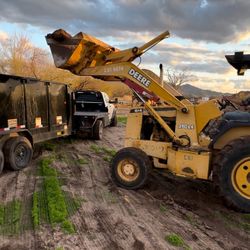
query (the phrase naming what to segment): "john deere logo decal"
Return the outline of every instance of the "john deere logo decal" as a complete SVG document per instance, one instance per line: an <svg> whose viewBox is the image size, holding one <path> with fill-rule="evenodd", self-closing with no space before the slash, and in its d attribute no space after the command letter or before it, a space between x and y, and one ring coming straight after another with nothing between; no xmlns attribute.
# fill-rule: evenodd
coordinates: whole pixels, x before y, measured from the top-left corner
<svg viewBox="0 0 250 250"><path fill-rule="evenodd" d="M128 75L130 75L142 84L147 87L150 85L151 81L144 77L143 75L136 71L132 68L131 68L128 73L130 74Z"/></svg>

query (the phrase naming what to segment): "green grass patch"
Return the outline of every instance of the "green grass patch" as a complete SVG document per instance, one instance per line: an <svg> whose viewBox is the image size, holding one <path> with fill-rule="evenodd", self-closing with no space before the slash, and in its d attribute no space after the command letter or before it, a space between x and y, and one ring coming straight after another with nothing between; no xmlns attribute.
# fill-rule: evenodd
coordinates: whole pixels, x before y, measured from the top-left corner
<svg viewBox="0 0 250 250"><path fill-rule="evenodd" d="M103 196L105 200L109 203L112 203L113 204L118 202L117 196L113 193L109 191L107 191L103 193Z"/></svg>
<svg viewBox="0 0 250 250"><path fill-rule="evenodd" d="M56 144L55 144L51 141L52 142L48 141L41 144L42 148L43 149L49 151L50 151L54 152L56 149Z"/></svg>
<svg viewBox="0 0 250 250"><path fill-rule="evenodd" d="M10 202L7 202L9 203L3 205L3 204L0 205L1 209L0 214L0 233L4 235L15 235L19 233L20 233L21 229L22 208L22 205L20 201L18 200L14 200Z"/></svg>
<svg viewBox="0 0 250 250"><path fill-rule="evenodd" d="M4 206L2 205L0 205L0 226L3 225L4 221Z"/></svg>
<svg viewBox="0 0 250 250"><path fill-rule="evenodd" d="M64 247L58 247L54 250L64 250Z"/></svg>
<svg viewBox="0 0 250 250"><path fill-rule="evenodd" d="M89 163L87 159L83 158L80 158L76 160L76 164L77 163L81 165L84 165Z"/></svg>
<svg viewBox="0 0 250 250"><path fill-rule="evenodd" d="M90 148L91 148L91 150L95 152L97 154L102 154L103 156L103 160L109 162L111 162L112 158L113 158L117 151L115 149L106 147L104 146L99 146L95 144L92 144Z"/></svg>
<svg viewBox="0 0 250 250"><path fill-rule="evenodd" d="M161 202L159 208L162 213L167 212L167 207L163 204Z"/></svg>
<svg viewBox="0 0 250 250"><path fill-rule="evenodd" d="M250 214L244 214L243 213L242 218L250 222Z"/></svg>
<svg viewBox="0 0 250 250"><path fill-rule="evenodd" d="M167 235L165 238L166 241L173 246L180 247L184 247L186 245L184 241L181 236L174 233Z"/></svg>
<svg viewBox="0 0 250 250"><path fill-rule="evenodd" d="M115 149L104 147L102 147L103 152L104 152L108 155L112 157L116 154L117 151Z"/></svg>
<svg viewBox="0 0 250 250"><path fill-rule="evenodd" d="M112 159L112 157L105 155L103 158L103 160L110 163Z"/></svg>
<svg viewBox="0 0 250 250"><path fill-rule="evenodd" d="M80 207L80 203L64 193L61 188L61 186L58 177L58 173L55 168L49 167L53 160L50 158L43 158L40 163L40 174L43 178L42 187L40 191L33 194L33 202L32 213L34 228L35 228L41 224L41 221L51 224L52 226L56 225L60 225L63 231L70 234L75 232L74 226L69 220L70 213L72 212L72 214Z"/></svg>
<svg viewBox="0 0 250 250"><path fill-rule="evenodd" d="M95 144L92 144L90 147L92 151L96 152L94 153L99 153L103 152L102 147Z"/></svg>
<svg viewBox="0 0 250 250"><path fill-rule="evenodd" d="M248 216L244 218L247 214L246 214L242 216L235 216L232 214L220 211L216 212L215 211L215 215L218 219L219 218L224 222L225 226L230 227L238 228L243 230L247 232L250 232L250 221Z"/></svg>
<svg viewBox="0 0 250 250"><path fill-rule="evenodd" d="M118 123L124 124L124 126L127 122L127 116L118 116L117 119Z"/></svg>
<svg viewBox="0 0 250 250"><path fill-rule="evenodd" d="M39 215L39 203L38 192L34 192L33 197L32 211L32 215L34 228L37 228L39 225L40 224L39 221L40 216Z"/></svg>
<svg viewBox="0 0 250 250"><path fill-rule="evenodd" d="M51 224L58 223L62 223L67 217L67 211L66 206L63 195L57 176L57 171L49 166L50 162L46 159L43 159L40 164L41 169L41 173L44 178L44 186L46 194L47 201L49 214L49 219Z"/></svg>
<svg viewBox="0 0 250 250"><path fill-rule="evenodd" d="M75 233L75 229L73 224L68 220L64 220L61 225L61 228L65 231L63 232L71 234Z"/></svg>

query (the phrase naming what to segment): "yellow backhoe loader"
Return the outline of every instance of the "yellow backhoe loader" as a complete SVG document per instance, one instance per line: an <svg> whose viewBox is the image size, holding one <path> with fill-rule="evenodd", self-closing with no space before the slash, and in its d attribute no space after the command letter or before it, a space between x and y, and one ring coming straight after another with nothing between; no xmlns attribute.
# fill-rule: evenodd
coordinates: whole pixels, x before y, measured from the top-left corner
<svg viewBox="0 0 250 250"><path fill-rule="evenodd" d="M169 37L169 31L165 32L140 47L135 47L124 50L120 50L104 43L91 36L81 32L76 35L72 36L63 30L58 30L46 36L46 40L51 50L55 64L59 68L68 70L77 75L88 76L110 81L115 80L120 80L129 86L142 105L132 108L128 116L125 140L125 147L116 153L111 164L111 175L115 183L121 187L128 189L139 189L146 183L151 167L166 169L179 176L208 180L213 180L218 187L222 196L230 207L243 212L250 212L250 114L246 112L241 112L237 110L233 112L223 112L228 105L238 108L226 98L221 101L212 100L195 105L169 85L161 86L162 79L146 70L142 70L131 62L150 49L162 40Z"/></svg>

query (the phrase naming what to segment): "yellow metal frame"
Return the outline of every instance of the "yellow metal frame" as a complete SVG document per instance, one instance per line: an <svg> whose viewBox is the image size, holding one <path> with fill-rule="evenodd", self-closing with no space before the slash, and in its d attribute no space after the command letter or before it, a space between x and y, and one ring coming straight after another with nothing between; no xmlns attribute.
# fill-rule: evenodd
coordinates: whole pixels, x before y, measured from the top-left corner
<svg viewBox="0 0 250 250"><path fill-rule="evenodd" d="M68 34L65 38L65 43L57 40L56 35L52 34L47 36L47 43L50 45L56 66L70 71L75 74L85 76L91 76L105 80L115 79L123 81L127 79L131 81L147 91L153 93L160 98L161 102L175 108L176 114L175 118L176 122L175 130L171 129L169 125L165 122L160 113L156 111L154 106L144 102L144 106L148 113L158 122L175 144L191 149L180 151L173 151L172 146L173 142L167 142L145 141L140 139L143 115L142 113L130 114L128 118L125 146L132 146L143 149L148 155L158 159L168 159L168 164L158 163L159 167L165 167L170 169L177 174L207 179L209 170L210 154L208 148L209 140L201 140L201 132L210 120L222 115L217 104L214 100L194 106L190 101L186 99L176 90L170 86L162 87L158 80L132 63L133 60L144 53L165 38L169 37L169 32L166 31L140 47L136 47L120 51L84 33L80 33L73 37ZM68 55L60 55L61 49L59 50L59 56L56 52L56 48L62 46L66 47ZM182 170L190 167L190 173ZM203 153L199 153L200 149L203 149Z"/></svg>

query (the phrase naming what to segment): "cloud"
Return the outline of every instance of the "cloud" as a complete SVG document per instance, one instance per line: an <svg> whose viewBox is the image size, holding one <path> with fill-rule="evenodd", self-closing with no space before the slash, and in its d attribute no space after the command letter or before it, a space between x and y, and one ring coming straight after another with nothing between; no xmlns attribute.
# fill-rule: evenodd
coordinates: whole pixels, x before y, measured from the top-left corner
<svg viewBox="0 0 250 250"><path fill-rule="evenodd" d="M31 0L1 0L1 15L0 20L13 23L28 24L52 30L60 27L65 28L70 32L74 33L81 30L95 35L104 36L124 36L127 32L131 32L135 34L139 32L158 33L167 29L171 30L175 36L197 40L210 41L220 43L235 41L242 38L249 37L250 30L248 25L250 20L249 12L250 6L250 1L246 0L184 0L160 0L156 1L146 0L73 0L64 0L37 1Z"/></svg>
<svg viewBox="0 0 250 250"><path fill-rule="evenodd" d="M8 38L8 34L6 32L0 31L0 41L6 40Z"/></svg>

